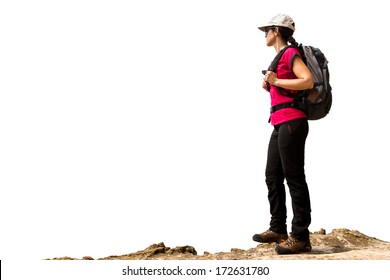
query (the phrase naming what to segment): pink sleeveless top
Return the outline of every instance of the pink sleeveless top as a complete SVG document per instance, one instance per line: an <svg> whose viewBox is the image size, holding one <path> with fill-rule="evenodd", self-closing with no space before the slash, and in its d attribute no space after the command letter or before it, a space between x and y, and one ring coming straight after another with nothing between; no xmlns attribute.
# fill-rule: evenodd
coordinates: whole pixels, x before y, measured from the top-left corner
<svg viewBox="0 0 390 280"><path fill-rule="evenodd" d="M292 70L292 61L296 55L301 56L298 50L294 48L290 48L285 51L280 60L276 70L278 78L283 79L295 79L297 78ZM302 111L298 109L294 108L285 108L277 111L271 114L270 121L272 125L277 125L285 122L291 120L301 118L307 118L306 114ZM294 99L293 98L282 94L275 86L271 85L270 88L271 106L275 106L283 103L290 102ZM297 90L286 90L291 94L297 94Z"/></svg>

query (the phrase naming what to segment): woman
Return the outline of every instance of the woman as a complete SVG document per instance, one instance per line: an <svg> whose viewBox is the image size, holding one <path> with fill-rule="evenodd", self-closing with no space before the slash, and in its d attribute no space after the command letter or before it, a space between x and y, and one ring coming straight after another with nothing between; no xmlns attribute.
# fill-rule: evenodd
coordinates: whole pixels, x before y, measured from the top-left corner
<svg viewBox="0 0 390 280"><path fill-rule="evenodd" d="M253 241L268 243L274 242L278 243L275 249L278 254L288 254L311 251L311 247L308 228L311 221L311 212L309 192L305 177L304 162L305 143L309 128L306 114L302 110L293 107L276 106L292 102L299 90L305 90L313 87L313 78L310 71L302 60L300 52L295 48L289 47L282 55L276 68L276 72L266 71L262 87L270 92L271 100L271 106L278 109L271 113L270 121L274 128L270 138L266 168L266 182L268 189L268 197L270 205L271 220L269 229L263 233L253 235ZM279 14L268 23L258 28L265 33L267 46L273 46L278 53L288 46L288 42L294 45L298 45L292 36L295 30L295 23L289 15ZM287 216L284 180L287 182L291 196L293 215L291 234L288 236L286 222Z"/></svg>

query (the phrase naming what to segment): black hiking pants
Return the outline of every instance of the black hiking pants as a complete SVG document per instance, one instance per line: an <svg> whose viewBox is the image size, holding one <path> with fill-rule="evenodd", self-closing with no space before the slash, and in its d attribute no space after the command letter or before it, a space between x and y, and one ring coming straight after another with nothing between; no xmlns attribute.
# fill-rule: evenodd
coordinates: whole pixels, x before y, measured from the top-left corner
<svg viewBox="0 0 390 280"><path fill-rule="evenodd" d="M286 193L284 184L284 180L286 180L289 190L291 198L293 214L291 234L299 240L305 240L309 239L309 232L308 228L311 222L311 209L309 192L305 177L304 164L305 144L309 129L307 119L297 119L275 126L270 138L266 168L266 182L268 189L268 196L271 216L270 229L278 233L287 233L287 228L286 221L287 217L286 200Z"/></svg>

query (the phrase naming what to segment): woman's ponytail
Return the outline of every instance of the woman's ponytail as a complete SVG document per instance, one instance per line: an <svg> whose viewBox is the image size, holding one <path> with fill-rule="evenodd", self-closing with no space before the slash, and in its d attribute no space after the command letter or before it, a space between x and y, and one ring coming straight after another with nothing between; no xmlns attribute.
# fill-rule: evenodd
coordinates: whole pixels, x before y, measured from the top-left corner
<svg viewBox="0 0 390 280"><path fill-rule="evenodd" d="M287 41L292 45L298 47L298 44L293 36L290 36Z"/></svg>

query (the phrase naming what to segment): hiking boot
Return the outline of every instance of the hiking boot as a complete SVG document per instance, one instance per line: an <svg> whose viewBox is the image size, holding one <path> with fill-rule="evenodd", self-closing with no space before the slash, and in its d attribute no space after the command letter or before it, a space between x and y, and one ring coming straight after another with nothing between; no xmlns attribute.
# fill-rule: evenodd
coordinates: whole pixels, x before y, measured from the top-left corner
<svg viewBox="0 0 390 280"><path fill-rule="evenodd" d="M278 244L287 240L288 238L288 237L287 233L282 233L284 234L277 233L269 229L269 230L266 231L260 234L256 234L253 236L253 240L257 242L264 243L270 243L274 242L278 243Z"/></svg>
<svg viewBox="0 0 390 280"><path fill-rule="evenodd" d="M309 239L305 241L301 241L291 236L289 236L287 240L284 242L276 246L275 251L279 254L296 254L302 252L307 252L311 251L312 247Z"/></svg>

